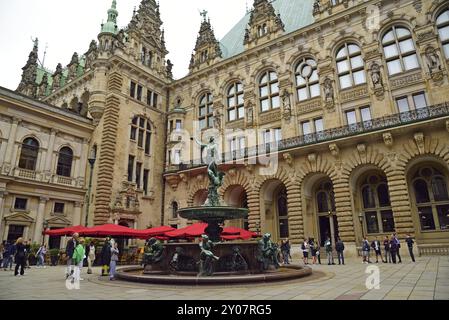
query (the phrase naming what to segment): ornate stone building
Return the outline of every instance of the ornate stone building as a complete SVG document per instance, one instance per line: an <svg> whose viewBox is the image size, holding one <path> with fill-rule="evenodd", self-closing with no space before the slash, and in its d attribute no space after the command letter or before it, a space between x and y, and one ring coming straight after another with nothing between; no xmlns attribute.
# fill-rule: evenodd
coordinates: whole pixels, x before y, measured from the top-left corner
<svg viewBox="0 0 449 320"><path fill-rule="evenodd" d="M142 228L152 224L183 225L187 223L176 215L176 208L204 203L208 183L206 171L197 145L190 140L191 136L205 140L212 135L218 137L223 151L221 169L227 173L220 193L229 205L248 206L249 218L236 224L261 232L271 232L275 239L288 237L296 244L306 237L320 239L341 236L349 252L355 254L363 236L382 238L396 231L402 239L408 232L415 237L422 254L449 251L449 4L443 0L294 0L255 0L251 11L219 42L214 34L213 23L204 14L187 76L178 80L172 80L171 61L164 61L167 54L158 6L154 0L144 0L125 29L117 28L117 13L115 0L98 37L83 55L74 54L66 68L59 64L54 73L37 66L37 47L30 55L17 91L92 121L89 148L96 154L89 205L88 223L97 224L112 221ZM11 136L6 127L3 141L25 142ZM0 182L15 176L9 172L0 176ZM84 159L84 177L91 173ZM4 189L10 194L10 183L5 181ZM86 178L82 190L89 189ZM13 167L18 165L2 160Z"/></svg>

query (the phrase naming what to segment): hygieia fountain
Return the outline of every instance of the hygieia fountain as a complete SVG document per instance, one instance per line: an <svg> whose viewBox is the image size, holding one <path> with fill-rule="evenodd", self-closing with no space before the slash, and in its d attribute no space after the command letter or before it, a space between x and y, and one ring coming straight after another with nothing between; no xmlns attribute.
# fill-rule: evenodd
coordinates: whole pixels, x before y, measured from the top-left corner
<svg viewBox="0 0 449 320"><path fill-rule="evenodd" d="M191 243L176 243L162 244L159 240L151 239L148 243L144 259L144 268L126 268L118 271L117 276L124 280L140 282L175 284L207 284L257 282L283 280L303 277L312 274L311 269L292 264L281 268L278 259L278 246L271 241L271 235L267 233L258 241L236 242L221 242L222 225L225 221L245 218L248 214L248 209L227 206L219 196L218 190L222 185L225 174L219 171L217 163L219 154L217 144L212 136L208 144L197 143L207 151L207 171L209 179L208 197L203 206L178 209L178 215L185 219L201 221L208 224L199 244Z"/></svg>

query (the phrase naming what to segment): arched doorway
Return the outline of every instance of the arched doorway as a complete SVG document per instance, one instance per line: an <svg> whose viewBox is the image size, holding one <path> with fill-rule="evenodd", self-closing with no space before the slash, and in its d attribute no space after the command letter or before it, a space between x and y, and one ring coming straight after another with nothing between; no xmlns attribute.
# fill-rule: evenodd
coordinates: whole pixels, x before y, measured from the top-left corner
<svg viewBox="0 0 449 320"><path fill-rule="evenodd" d="M229 206L239 208L244 208L248 209L248 200L246 190L242 186L238 185L233 185L226 189L224 193L223 198L224 202ZM229 221L226 225L242 228L248 231L249 227L248 216L247 218L238 220Z"/></svg>
<svg viewBox="0 0 449 320"><path fill-rule="evenodd" d="M338 227L338 223L336 214L335 197L332 183L330 179L326 178L319 181L315 186L314 198L315 202L315 211L317 219L318 227L318 238L322 247L324 243L328 237L335 243L336 240L339 234Z"/></svg>
<svg viewBox="0 0 449 320"><path fill-rule="evenodd" d="M275 179L265 182L260 191L261 224L260 233L271 233L273 241L278 241L289 237L288 210L287 190L284 184L280 180Z"/></svg>

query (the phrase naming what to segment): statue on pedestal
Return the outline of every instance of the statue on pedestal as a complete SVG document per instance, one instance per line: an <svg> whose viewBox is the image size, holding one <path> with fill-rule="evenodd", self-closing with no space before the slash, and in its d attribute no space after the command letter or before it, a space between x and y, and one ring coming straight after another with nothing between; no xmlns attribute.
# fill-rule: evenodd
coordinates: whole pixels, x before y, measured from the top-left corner
<svg viewBox="0 0 449 320"><path fill-rule="evenodd" d="M200 269L199 276L211 276L213 273L213 262L219 260L219 257L215 256L212 251L211 251L214 245L207 235L202 235L202 239L199 245L201 250L200 257Z"/></svg>

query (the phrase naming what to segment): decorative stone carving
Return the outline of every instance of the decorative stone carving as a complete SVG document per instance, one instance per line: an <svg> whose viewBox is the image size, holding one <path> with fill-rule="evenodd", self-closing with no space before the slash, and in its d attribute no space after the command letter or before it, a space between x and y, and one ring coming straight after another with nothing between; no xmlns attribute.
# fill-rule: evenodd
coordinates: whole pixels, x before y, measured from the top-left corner
<svg viewBox="0 0 449 320"><path fill-rule="evenodd" d="M52 77L53 79L52 87L52 91L55 91L59 89L61 85L62 75L62 66L59 62L54 73Z"/></svg>
<svg viewBox="0 0 449 320"><path fill-rule="evenodd" d="M358 144L357 147L358 152L360 156L361 157L365 157L366 155L366 145L364 144Z"/></svg>
<svg viewBox="0 0 449 320"><path fill-rule="evenodd" d="M416 83L418 83L422 81L422 73L423 72L419 71L418 72L408 75L397 78L390 80L391 85L392 89L395 89L410 85Z"/></svg>
<svg viewBox="0 0 449 320"><path fill-rule="evenodd" d="M292 114L290 98L290 94L287 89L284 89L284 90L281 96L282 97L283 109L283 116L285 120L290 120Z"/></svg>
<svg viewBox="0 0 449 320"><path fill-rule="evenodd" d="M39 99L43 99L46 95L47 94L48 82L48 74L45 72L42 79L40 84L38 88L37 94L37 98Z"/></svg>
<svg viewBox="0 0 449 320"><path fill-rule="evenodd" d="M273 122L281 120L281 114L279 111L275 110L276 111L272 111L264 113L259 117L260 121L260 124L272 123Z"/></svg>
<svg viewBox="0 0 449 320"><path fill-rule="evenodd" d="M313 5L313 15L314 17L320 14L321 12L320 6L321 8L320 0L315 0L315 1Z"/></svg>
<svg viewBox="0 0 449 320"><path fill-rule="evenodd" d="M392 134L389 132L383 134L383 140L385 145L390 148L392 147L394 142Z"/></svg>
<svg viewBox="0 0 449 320"><path fill-rule="evenodd" d="M322 105L321 103L321 99L318 97L319 98L312 99L312 101L298 105L297 109L300 114L311 112L315 111L320 109Z"/></svg>
<svg viewBox="0 0 449 320"><path fill-rule="evenodd" d="M33 50L30 52L28 60L26 64L22 69L23 71L21 81L16 91L22 94L32 97L36 97L37 86L36 81L37 76L38 60L38 38L32 41L34 42Z"/></svg>
<svg viewBox="0 0 449 320"><path fill-rule="evenodd" d="M424 134L421 132L419 132L414 134L414 139L419 150L422 155L424 152Z"/></svg>
<svg viewBox="0 0 449 320"><path fill-rule="evenodd" d="M310 153L312 154L309 154L307 158L309 162L312 166L316 164L317 156L315 153Z"/></svg>
<svg viewBox="0 0 449 320"><path fill-rule="evenodd" d="M427 68L428 66L429 73L433 81L438 82L442 81L443 79L443 73L441 68L441 64L439 56L437 50L431 46L427 46L425 53Z"/></svg>
<svg viewBox="0 0 449 320"><path fill-rule="evenodd" d="M446 120L446 128L449 133L449 120Z"/></svg>
<svg viewBox="0 0 449 320"><path fill-rule="evenodd" d="M221 103L217 103L216 105L215 103L213 110L214 124L214 128L220 131L222 130L222 113L221 111L222 107Z"/></svg>
<svg viewBox="0 0 449 320"><path fill-rule="evenodd" d="M78 73L79 61L78 53L76 52L75 52L72 57L71 62L67 65L68 71L67 80L70 81L76 78Z"/></svg>
<svg viewBox="0 0 449 320"><path fill-rule="evenodd" d="M249 101L247 105L246 112L246 122L247 126L252 126L254 123L254 109L251 101Z"/></svg>
<svg viewBox="0 0 449 320"><path fill-rule="evenodd" d="M291 154L289 153L284 153L283 156L284 159L289 166L292 166L293 164L293 158Z"/></svg>
<svg viewBox="0 0 449 320"><path fill-rule="evenodd" d="M335 110L334 97L333 81L328 77L326 77L323 84L324 100L326 108L329 111L333 111Z"/></svg>
<svg viewBox="0 0 449 320"><path fill-rule="evenodd" d="M366 86L361 86L363 87L357 87L354 89L345 90L342 94L341 92L341 101L344 102L352 101L353 100L368 96L368 90Z"/></svg>
<svg viewBox="0 0 449 320"><path fill-rule="evenodd" d="M420 0L414 0L413 5L413 6L415 9L417 13L421 13L422 11L422 1Z"/></svg>
<svg viewBox="0 0 449 320"><path fill-rule="evenodd" d="M336 145L338 144L332 143L334 144L330 144L329 147L331 153L333 157L338 158L340 151L338 146Z"/></svg>

